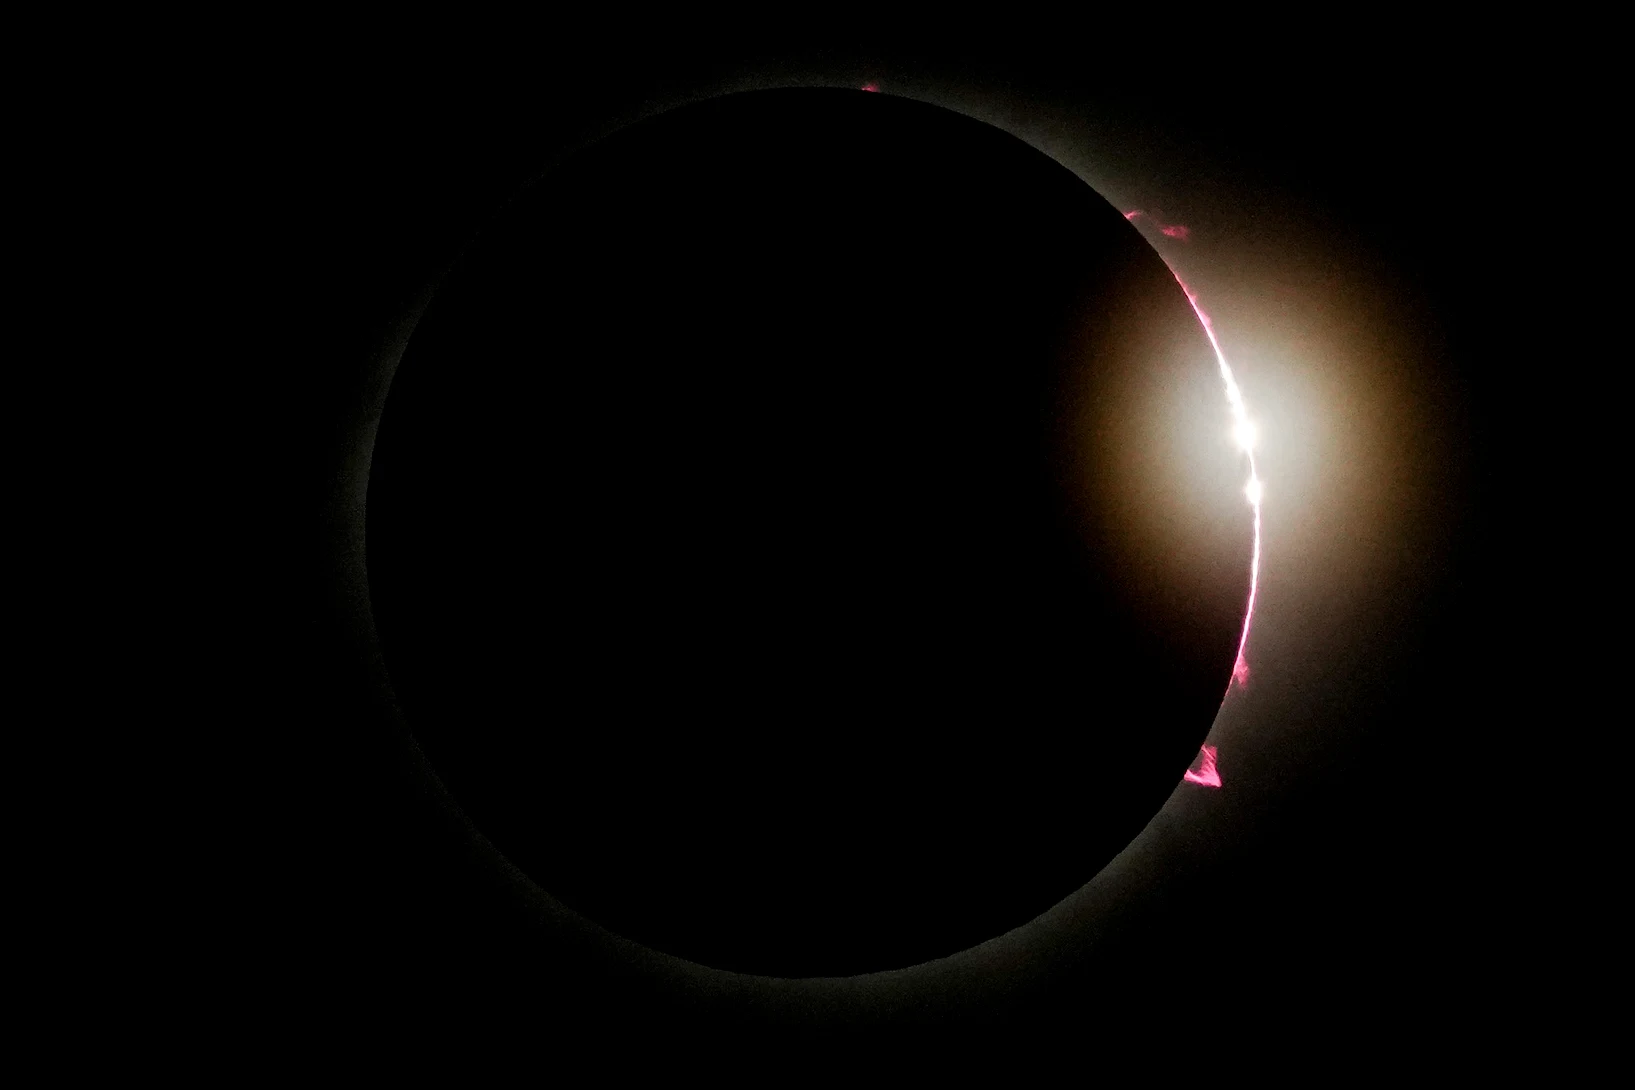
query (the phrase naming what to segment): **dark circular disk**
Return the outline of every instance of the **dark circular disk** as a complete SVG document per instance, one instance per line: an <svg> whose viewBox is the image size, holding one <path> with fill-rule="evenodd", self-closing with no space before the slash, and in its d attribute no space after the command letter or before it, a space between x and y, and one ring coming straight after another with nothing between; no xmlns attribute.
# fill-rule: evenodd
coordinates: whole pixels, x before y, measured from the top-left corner
<svg viewBox="0 0 1635 1090"><path fill-rule="evenodd" d="M1168 270L1120 214L1064 168L1002 131L931 105L862 92L802 90L730 95L639 123L589 148L525 191L476 239L415 328L388 397L370 472L367 543L372 601L394 687L416 736L457 802L506 856L552 895L619 934L706 965L776 976L833 975L900 967L963 949L1026 922L1092 877L1156 812L1206 735L1231 671L1247 588L1251 523L1209 343Z"/></svg>

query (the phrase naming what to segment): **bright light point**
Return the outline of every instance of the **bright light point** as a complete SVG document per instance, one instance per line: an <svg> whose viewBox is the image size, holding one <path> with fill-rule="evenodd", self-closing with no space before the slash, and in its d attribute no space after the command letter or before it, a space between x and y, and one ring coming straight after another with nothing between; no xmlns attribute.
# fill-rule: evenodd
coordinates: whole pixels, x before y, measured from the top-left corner
<svg viewBox="0 0 1635 1090"><path fill-rule="evenodd" d="M1238 445L1245 451L1253 450L1258 440L1258 430L1254 423L1246 419L1240 419L1235 426L1235 435Z"/></svg>
<svg viewBox="0 0 1635 1090"><path fill-rule="evenodd" d="M1245 492L1250 503L1254 506L1258 508L1261 504L1263 497L1263 489L1262 482L1257 478L1251 478L1246 487Z"/></svg>
<svg viewBox="0 0 1635 1090"><path fill-rule="evenodd" d="M878 92L880 89L877 83L869 82L862 85L861 90L868 92Z"/></svg>

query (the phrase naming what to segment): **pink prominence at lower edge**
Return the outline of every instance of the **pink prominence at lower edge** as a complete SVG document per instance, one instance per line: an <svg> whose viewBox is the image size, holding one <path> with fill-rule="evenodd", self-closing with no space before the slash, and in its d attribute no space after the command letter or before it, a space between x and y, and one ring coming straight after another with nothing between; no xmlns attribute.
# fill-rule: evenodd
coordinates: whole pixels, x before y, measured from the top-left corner
<svg viewBox="0 0 1635 1090"><path fill-rule="evenodd" d="M1210 745L1205 745L1201 747L1199 766L1196 770L1188 770L1183 777L1185 782L1216 788L1220 788L1223 784L1216 765L1217 747Z"/></svg>

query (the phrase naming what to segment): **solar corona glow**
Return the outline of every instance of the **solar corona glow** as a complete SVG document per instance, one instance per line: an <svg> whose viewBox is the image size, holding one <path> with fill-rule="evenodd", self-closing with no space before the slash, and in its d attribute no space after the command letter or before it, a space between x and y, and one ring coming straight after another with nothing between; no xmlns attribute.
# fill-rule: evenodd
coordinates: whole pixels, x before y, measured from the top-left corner
<svg viewBox="0 0 1635 1090"><path fill-rule="evenodd" d="M1249 475L1244 491L1253 513L1253 542L1250 571L1250 589L1228 694L1233 686L1246 687L1249 675L1246 652L1258 587L1261 547L1261 507L1265 491L1254 458L1254 449L1258 440L1258 429L1250 417L1241 391L1214 329L1212 321L1194 292L1166 257L1166 264L1185 294L1208 338L1224 383L1229 408L1232 416L1234 438L1249 462ZM1199 768L1186 773L1183 781L1218 788L1223 783L1216 767L1217 747L1206 745L1201 750ZM1158 223L1162 235L1185 242L1189 240L1190 232L1184 225ZM1146 217L1144 210L1136 209L1124 213L1126 219L1132 221Z"/></svg>

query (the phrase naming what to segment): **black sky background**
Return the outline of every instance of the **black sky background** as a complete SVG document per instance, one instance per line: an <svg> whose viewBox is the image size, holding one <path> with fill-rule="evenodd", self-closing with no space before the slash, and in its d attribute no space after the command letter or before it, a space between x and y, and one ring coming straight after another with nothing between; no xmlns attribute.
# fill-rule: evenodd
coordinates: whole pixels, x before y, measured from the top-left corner
<svg viewBox="0 0 1635 1090"><path fill-rule="evenodd" d="M1529 201L1494 170L1535 122L1525 90L1485 65L1449 81L1417 54L1229 78L1172 75L1178 60L1096 66L1074 46L862 48L754 45L712 37L645 44L545 40L527 63L417 52L351 79L293 73L272 82L244 114L276 198L259 225L276 268L267 321L283 359L266 377L269 395L292 410L276 446L270 521L294 528L276 581L260 585L281 633L246 694L278 716L289 802L271 816L269 991L324 1023L337 1011L385 1012L448 1032L472 1020L537 1042L684 1035L700 1041L786 1040L1081 1043L1141 1025L1179 1042L1236 1028L1241 1041L1315 1031L1339 1041L1443 1040L1497 1008L1541 949L1526 924L1541 893L1545 833L1494 770L1528 698L1496 681L1519 668L1515 622L1505 602L1515 569L1504 490L1517 463L1503 456L1521 329L1496 330L1491 314L1524 291L1521 276L1495 284L1470 274L1519 252L1485 225L1530 220ZM1456 415L1457 463L1436 509L1449 547L1417 590L1420 602L1394 617L1382 666L1309 683L1326 714L1322 741L1297 745L1252 814L1191 831L1171 872L1136 876L1042 986L1014 1004L894 1007L887 998L854 1019L842 1000L800 993L771 1004L671 978L644 984L645 964L596 945L533 947L517 887L492 871L469 896L449 889L477 866L439 830L431 790L380 754L386 736L371 721L364 649L346 634L367 606L337 581L334 554L362 548L344 524L358 497L331 494L366 360L414 308L417 292L504 197L563 151L625 119L712 85L850 68L856 83L935 76L978 97L1041 96L1123 138L1132 169L1162 191L1165 171L1205 171L1224 206L1236 191L1279 197L1279 214L1368 245L1352 252L1414 302L1405 338L1433 346L1430 385ZM981 990L967 978L946 990Z"/></svg>

